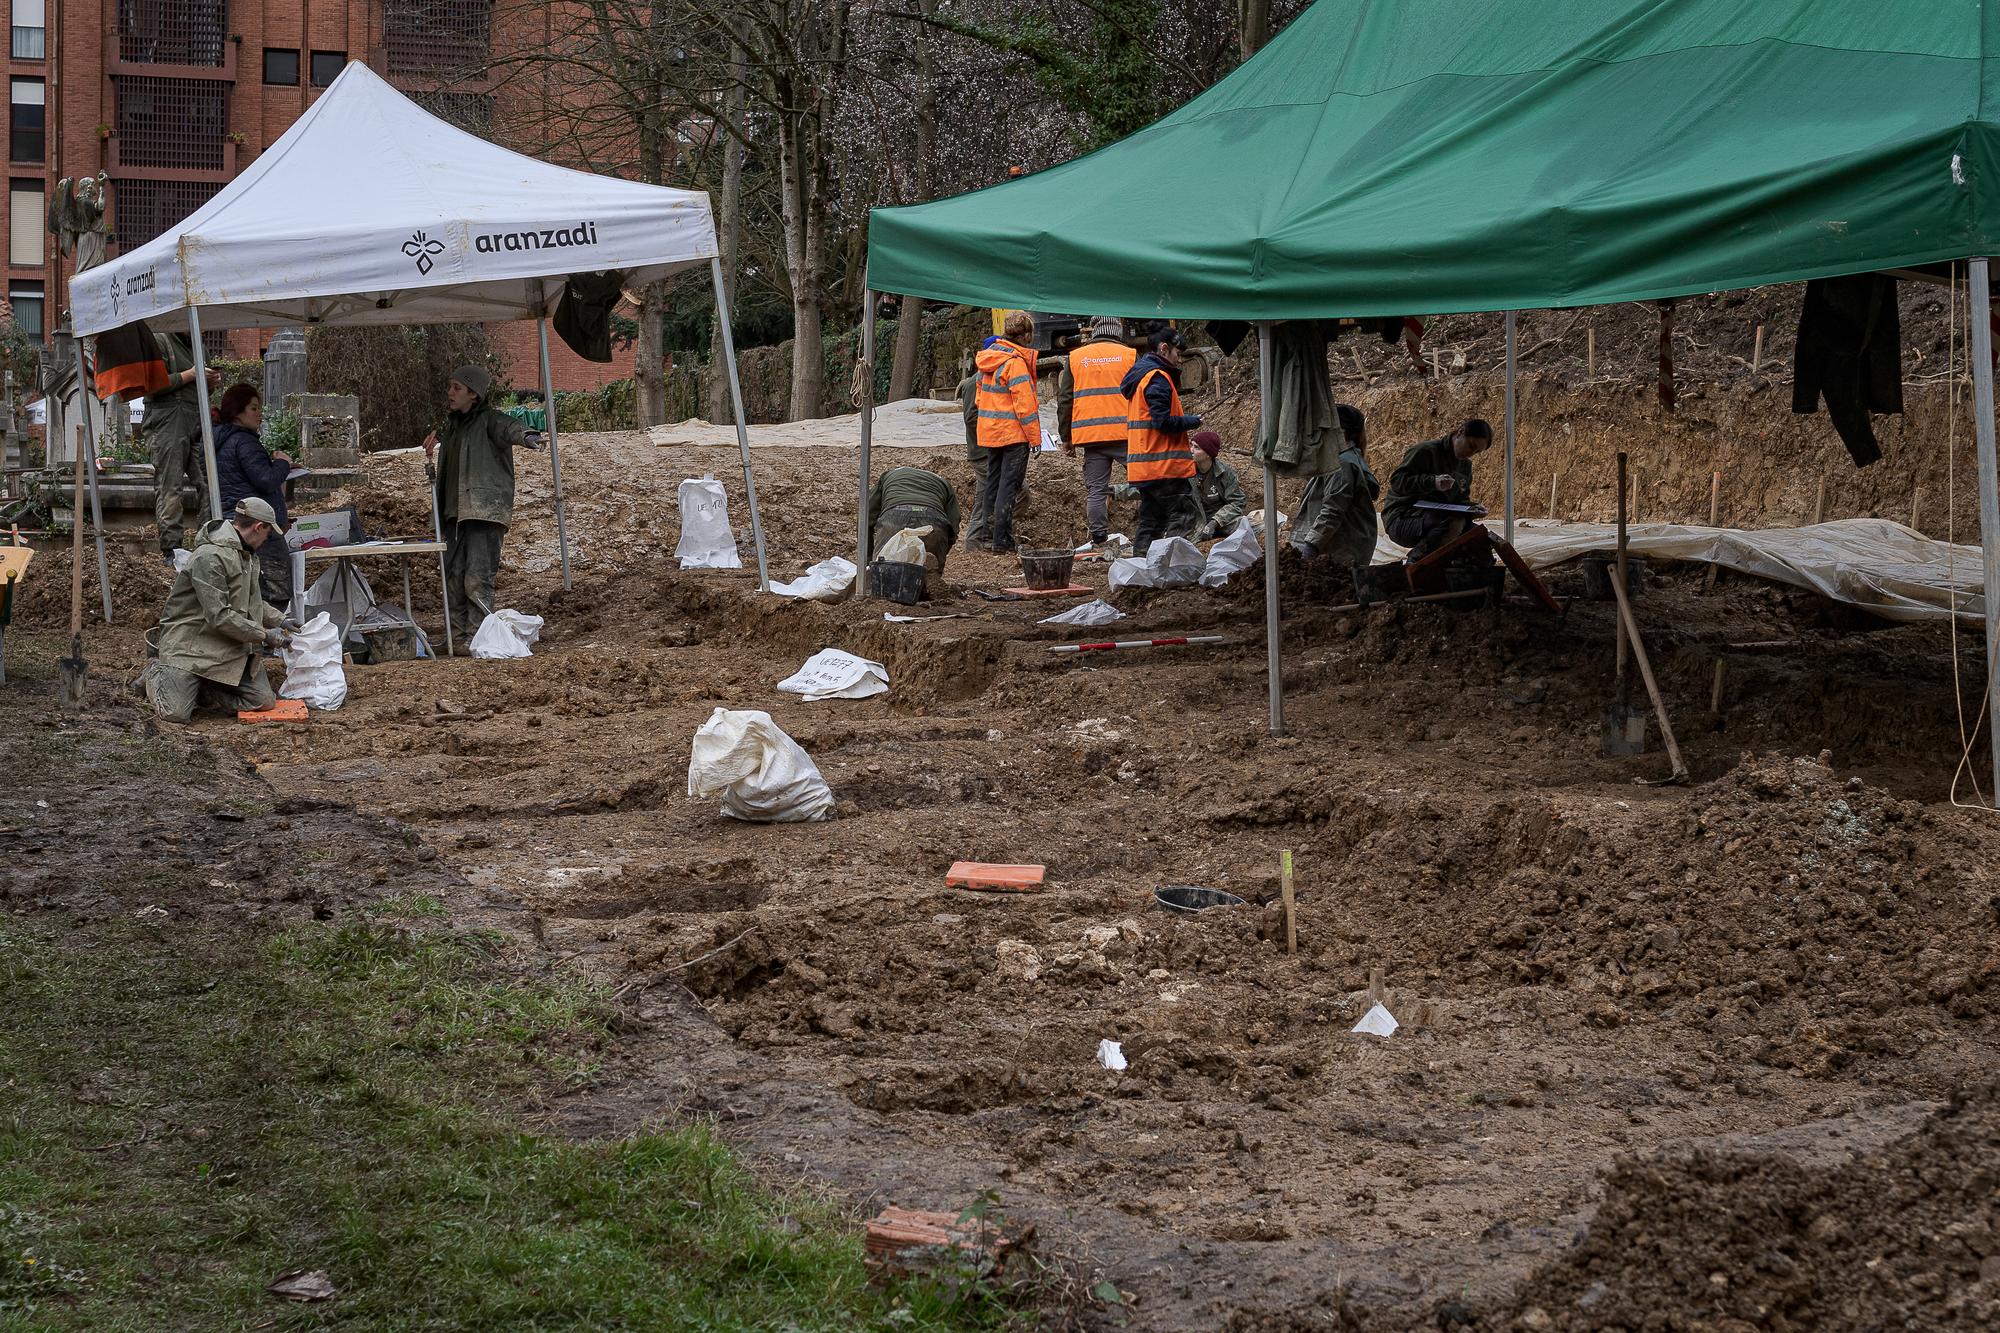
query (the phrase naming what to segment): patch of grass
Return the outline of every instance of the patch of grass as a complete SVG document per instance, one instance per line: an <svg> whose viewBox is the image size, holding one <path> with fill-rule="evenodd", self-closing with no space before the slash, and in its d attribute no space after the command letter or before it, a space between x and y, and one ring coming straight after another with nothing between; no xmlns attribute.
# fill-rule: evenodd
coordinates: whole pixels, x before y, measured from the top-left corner
<svg viewBox="0 0 2000 1333"><path fill-rule="evenodd" d="M387 895L373 906L372 915L377 917L416 920L442 920L448 916L449 910L443 900L433 895L421 893Z"/></svg>
<svg viewBox="0 0 2000 1333"><path fill-rule="evenodd" d="M653 1130L616 1141L575 1142L528 1132L507 1107L595 1057L610 1010L595 990L524 983L496 968L492 937L409 930L384 921L308 926L261 946L234 934L116 921L77 931L0 916L0 1315L0 1326L55 1330L274 1329L947 1329L1000 1327L1022 1317L988 1287L944 1284L867 1285L856 1230L824 1201L767 1193L702 1125ZM264 1286L289 1269L327 1269L340 1294L329 1304L290 1305L266 1295Z"/></svg>

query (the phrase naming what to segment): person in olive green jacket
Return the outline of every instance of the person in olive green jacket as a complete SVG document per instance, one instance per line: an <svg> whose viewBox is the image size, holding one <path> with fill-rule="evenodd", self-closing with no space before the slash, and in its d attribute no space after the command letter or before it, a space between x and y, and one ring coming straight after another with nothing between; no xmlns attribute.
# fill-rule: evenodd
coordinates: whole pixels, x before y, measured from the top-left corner
<svg viewBox="0 0 2000 1333"><path fill-rule="evenodd" d="M202 455L199 395L190 345L177 334L159 334L158 341L170 380L166 388L146 396L141 429L154 470L155 510L160 553L171 564L173 550L186 548L183 488L192 479L198 491L205 485L205 462ZM206 374L211 392L220 385L220 374L211 368Z"/></svg>
<svg viewBox="0 0 2000 1333"><path fill-rule="evenodd" d="M1483 419L1470 418L1448 436L1412 447L1392 475L1388 499L1382 510L1383 524L1392 541L1409 549L1409 559L1418 560L1467 531L1471 516L1415 507L1418 500L1469 505L1472 475L1471 459L1493 446L1492 427Z"/></svg>
<svg viewBox="0 0 2000 1333"><path fill-rule="evenodd" d="M529 445L526 426L485 403L492 377L484 368L468 365L454 371L446 390L447 420L441 430L434 431L422 442L427 459L436 458L436 498L446 545L446 606L461 650L468 651L470 637L495 606L495 585L502 543L512 519L515 490L513 449Z"/></svg>
<svg viewBox="0 0 2000 1333"><path fill-rule="evenodd" d="M1176 511L1175 517L1163 535L1188 537L1198 542L1229 535L1248 511L1248 501L1234 467L1219 458L1222 443L1219 435L1212 431L1200 431L1189 437L1194 447L1195 476L1189 480L1189 497Z"/></svg>
<svg viewBox="0 0 2000 1333"><path fill-rule="evenodd" d="M262 651L283 643L282 614L261 599L258 549L276 533L276 514L265 501L251 496L239 502L232 518L212 521L201 528L191 561L175 578L160 623L159 655L143 675L146 696L161 719L186 723L203 698L233 711L268 708L276 700L262 662Z"/></svg>
<svg viewBox="0 0 2000 1333"><path fill-rule="evenodd" d="M922 539L927 554L926 567L931 575L941 576L947 556L958 534L961 508L950 485L932 472L911 466L897 466L883 473L872 488L868 502L871 554L878 557L882 546L899 531L929 527L929 531Z"/></svg>
<svg viewBox="0 0 2000 1333"><path fill-rule="evenodd" d="M1322 555L1337 566L1365 568L1373 562L1379 525L1375 504L1382 488L1365 458L1366 440L1364 415L1354 406L1342 402L1335 407L1346 442L1335 471L1314 476L1304 489L1293 544L1307 559Z"/></svg>

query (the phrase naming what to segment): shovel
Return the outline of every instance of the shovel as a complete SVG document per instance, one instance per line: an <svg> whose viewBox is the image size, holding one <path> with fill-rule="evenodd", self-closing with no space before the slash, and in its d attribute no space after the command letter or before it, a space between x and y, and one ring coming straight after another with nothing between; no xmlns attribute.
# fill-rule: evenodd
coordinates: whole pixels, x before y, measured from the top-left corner
<svg viewBox="0 0 2000 1333"><path fill-rule="evenodd" d="M84 523L83 501L85 480L84 452L79 442L76 454L74 489L71 512L72 526L72 561L73 565L70 656L59 659L60 679L60 703L65 709L80 710L84 705L87 665L83 656L82 636L82 542Z"/></svg>
<svg viewBox="0 0 2000 1333"><path fill-rule="evenodd" d="M1601 753L1607 757L1631 757L1644 753L1646 737L1646 713L1631 709L1627 639L1622 622L1615 622L1617 646L1615 693L1613 702L1602 711L1600 739ZM1622 452L1617 455L1617 580L1621 588L1625 585L1627 566L1627 455Z"/></svg>

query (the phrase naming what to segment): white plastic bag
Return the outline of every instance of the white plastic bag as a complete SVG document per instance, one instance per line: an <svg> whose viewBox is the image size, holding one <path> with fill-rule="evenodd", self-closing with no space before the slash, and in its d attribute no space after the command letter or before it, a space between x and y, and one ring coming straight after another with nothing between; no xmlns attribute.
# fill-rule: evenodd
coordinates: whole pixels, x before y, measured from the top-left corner
<svg viewBox="0 0 2000 1333"><path fill-rule="evenodd" d="M1063 612L1043 619L1037 623L1046 624L1091 627L1109 624L1125 618L1127 614L1101 599L1095 599Z"/></svg>
<svg viewBox="0 0 2000 1333"><path fill-rule="evenodd" d="M838 600L849 592L855 580L856 568L853 562L837 556L811 566L801 578L771 585L770 591L780 596L813 600Z"/></svg>
<svg viewBox="0 0 2000 1333"><path fill-rule="evenodd" d="M1096 1054L1096 1061L1105 1068L1114 1072L1122 1071L1128 1068L1128 1062L1122 1051L1122 1043L1109 1039L1101 1039Z"/></svg>
<svg viewBox="0 0 2000 1333"><path fill-rule="evenodd" d="M681 518L681 533L676 552L681 568L737 569L741 566L735 538L727 516L727 493L722 483L706 473L701 479L683 479L678 489Z"/></svg>
<svg viewBox="0 0 2000 1333"><path fill-rule="evenodd" d="M501 609L488 616L482 621L470 642L471 655L476 659L495 660L523 659L531 656L531 646L537 641L544 622L543 618L524 614L512 609Z"/></svg>
<svg viewBox="0 0 2000 1333"><path fill-rule="evenodd" d="M889 688L888 675L884 665L834 648L825 648L807 660L797 673L778 683L778 691L802 695L807 702L834 699L860 699L886 692Z"/></svg>
<svg viewBox="0 0 2000 1333"><path fill-rule="evenodd" d="M694 736L688 778L688 795L698 798L720 795L723 815L751 822L802 822L829 819L836 799L808 754L763 711L717 708Z"/></svg>
<svg viewBox="0 0 2000 1333"><path fill-rule="evenodd" d="M1112 592L1124 587L1151 588L1178 588L1194 586L1201 578L1207 559L1198 547L1184 538L1155 539L1144 557L1132 557L1113 561L1108 576L1108 585Z"/></svg>
<svg viewBox="0 0 2000 1333"><path fill-rule="evenodd" d="M320 613L291 635L289 643L280 651L287 675L279 693L281 697L302 700L312 709L323 711L337 710L344 702L348 691L343 669L340 633L326 613Z"/></svg>
<svg viewBox="0 0 2000 1333"><path fill-rule="evenodd" d="M1384 1005L1377 1003L1372 1006L1359 1022L1350 1030L1354 1033L1372 1035L1386 1038L1394 1034L1400 1025L1393 1015Z"/></svg>
<svg viewBox="0 0 2000 1333"><path fill-rule="evenodd" d="M927 562L929 554L922 539L931 533L934 525L927 525L917 528L900 530L886 541L876 556L877 560L921 565Z"/></svg>
<svg viewBox="0 0 2000 1333"><path fill-rule="evenodd" d="M1242 519L1231 534L1215 543L1208 554L1206 566L1199 580L1203 587L1219 588L1227 584L1232 576L1260 562L1263 554L1256 530L1247 519Z"/></svg>

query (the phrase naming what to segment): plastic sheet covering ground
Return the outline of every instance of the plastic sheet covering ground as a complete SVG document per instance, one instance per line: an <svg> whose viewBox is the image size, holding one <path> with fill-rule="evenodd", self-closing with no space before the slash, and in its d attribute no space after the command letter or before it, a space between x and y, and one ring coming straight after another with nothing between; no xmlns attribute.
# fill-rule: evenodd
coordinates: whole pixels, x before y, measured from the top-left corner
<svg viewBox="0 0 2000 1333"><path fill-rule="evenodd" d="M1737 572L1814 591L1893 621L1924 622L1946 619L1954 606L1961 617L1981 618L1985 614L1981 547L1937 541L1891 519L1853 518L1794 528L1737 529L1675 524L1635 524L1627 527L1630 552L1651 558L1712 563ZM1616 525L1523 520L1516 523L1516 548L1532 569L1545 569L1593 552L1616 549ZM1402 558L1402 549L1380 538L1376 562Z"/></svg>

